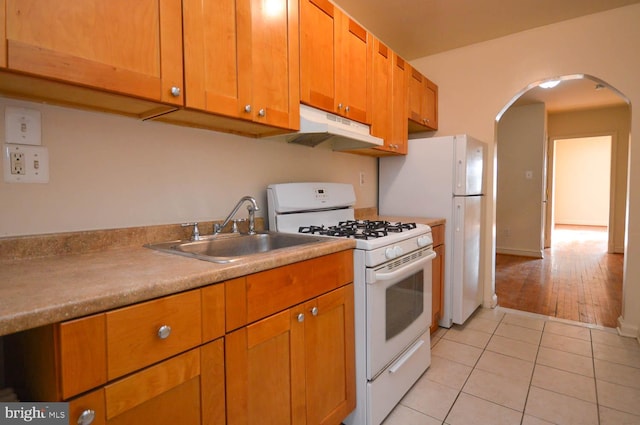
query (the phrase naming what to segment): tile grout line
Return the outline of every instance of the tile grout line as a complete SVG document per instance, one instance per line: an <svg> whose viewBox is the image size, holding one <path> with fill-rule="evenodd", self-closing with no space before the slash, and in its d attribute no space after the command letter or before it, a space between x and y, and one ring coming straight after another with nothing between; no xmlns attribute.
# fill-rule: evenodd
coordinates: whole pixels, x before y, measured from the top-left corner
<svg viewBox="0 0 640 425"><path fill-rule="evenodd" d="M534 377L537 365L537 361L539 354L540 349L545 327L546 327L547 321L545 320L540 334L540 338L538 342L536 351L536 355L533 362L533 367L530 378L524 405L521 420L521 425L524 423L524 418L527 406L529 399L530 392L533 385L533 377ZM545 420L542 417L538 419ZM531 415L535 418L536 416Z"/></svg>

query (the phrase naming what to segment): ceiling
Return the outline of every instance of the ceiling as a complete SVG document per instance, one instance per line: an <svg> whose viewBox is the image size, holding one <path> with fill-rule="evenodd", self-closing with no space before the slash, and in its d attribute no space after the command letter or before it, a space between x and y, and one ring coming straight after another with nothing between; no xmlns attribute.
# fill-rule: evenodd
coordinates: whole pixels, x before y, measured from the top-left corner
<svg viewBox="0 0 640 425"><path fill-rule="evenodd" d="M429 0L331 0L396 52L409 61L418 58L505 36L530 29L640 2L639 0ZM596 81L584 79L565 81L554 89L545 90L538 88L531 89L520 98L516 105L544 101L549 112L607 106L625 103L616 93L608 89L595 90Z"/></svg>

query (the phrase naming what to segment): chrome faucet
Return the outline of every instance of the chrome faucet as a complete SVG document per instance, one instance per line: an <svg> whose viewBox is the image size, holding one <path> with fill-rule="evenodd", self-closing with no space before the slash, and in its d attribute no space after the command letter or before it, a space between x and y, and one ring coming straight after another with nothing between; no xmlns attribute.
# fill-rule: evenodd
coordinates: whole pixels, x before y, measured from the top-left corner
<svg viewBox="0 0 640 425"><path fill-rule="evenodd" d="M226 218L222 224L214 224L214 230L213 235L220 233L225 226L229 223L240 207L245 201L251 203L247 207L249 219L248 228L248 234L255 234L255 211L259 211L260 209L257 204L255 198L248 196L243 196L238 202L230 214Z"/></svg>

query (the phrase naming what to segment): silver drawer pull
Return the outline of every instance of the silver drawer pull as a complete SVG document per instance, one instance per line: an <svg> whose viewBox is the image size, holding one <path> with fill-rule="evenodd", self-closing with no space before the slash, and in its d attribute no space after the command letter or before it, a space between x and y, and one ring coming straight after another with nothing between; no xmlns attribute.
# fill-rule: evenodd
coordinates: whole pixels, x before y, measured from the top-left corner
<svg viewBox="0 0 640 425"><path fill-rule="evenodd" d="M95 417L95 411L90 409L87 409L82 412L79 416L77 422L78 425L89 425L94 421Z"/></svg>
<svg viewBox="0 0 640 425"><path fill-rule="evenodd" d="M318 309L317 307L313 307L311 310L311 312L313 316L317 316L318 314Z"/></svg>
<svg viewBox="0 0 640 425"><path fill-rule="evenodd" d="M299 313L297 316L298 323L299 322L303 322L304 320L304 315L303 313Z"/></svg>
<svg viewBox="0 0 640 425"><path fill-rule="evenodd" d="M165 339L169 337L171 333L171 327L167 325L162 325L158 330L157 334L160 339Z"/></svg>

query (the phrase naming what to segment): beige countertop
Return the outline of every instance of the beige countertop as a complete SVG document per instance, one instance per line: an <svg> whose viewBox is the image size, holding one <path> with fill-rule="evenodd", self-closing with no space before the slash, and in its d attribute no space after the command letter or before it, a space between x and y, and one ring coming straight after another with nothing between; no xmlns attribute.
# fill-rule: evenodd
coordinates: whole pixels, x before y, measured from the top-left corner
<svg viewBox="0 0 640 425"><path fill-rule="evenodd" d="M326 242L290 248L227 264L219 264L161 252L143 247L145 243L189 237L189 233L179 225L162 225L136 228L0 239L0 336L24 330L75 318L187 290L355 247L354 240L327 238ZM432 226L444 224L444 220L420 217L378 216L375 208L361 210L356 218L425 223ZM200 227L210 232L211 222Z"/></svg>
<svg viewBox="0 0 640 425"><path fill-rule="evenodd" d="M356 247L353 240L328 238L325 242L288 248L227 264L219 264L157 251L140 246L125 247L81 254L70 254L0 260L0 336L119 307L261 271Z"/></svg>

